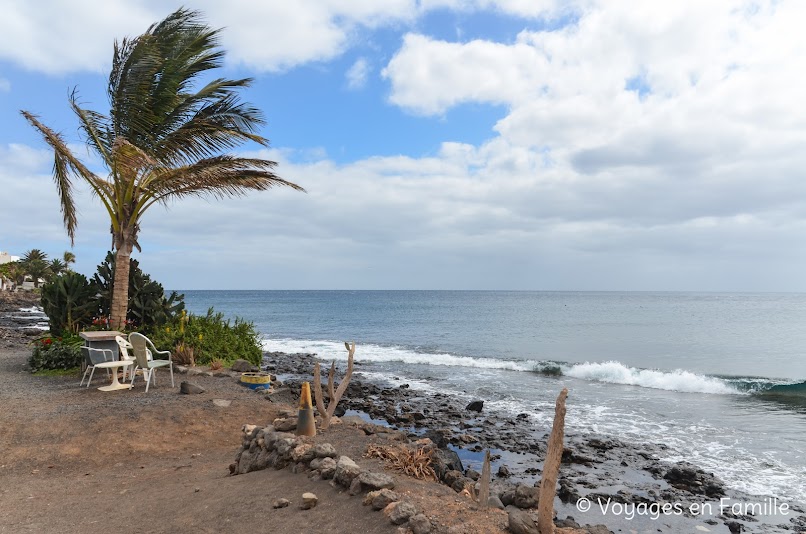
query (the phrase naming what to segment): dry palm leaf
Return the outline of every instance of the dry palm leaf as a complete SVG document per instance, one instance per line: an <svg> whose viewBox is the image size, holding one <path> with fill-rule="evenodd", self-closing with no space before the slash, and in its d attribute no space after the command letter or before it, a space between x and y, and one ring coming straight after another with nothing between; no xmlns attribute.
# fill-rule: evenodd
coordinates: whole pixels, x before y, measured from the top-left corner
<svg viewBox="0 0 806 534"><path fill-rule="evenodd" d="M414 448L410 448L403 446L383 446L370 444L367 449L366 457L371 457L379 458L385 461L387 467L418 479L422 480L437 481L436 474L432 466L432 454L430 449L424 447Z"/></svg>

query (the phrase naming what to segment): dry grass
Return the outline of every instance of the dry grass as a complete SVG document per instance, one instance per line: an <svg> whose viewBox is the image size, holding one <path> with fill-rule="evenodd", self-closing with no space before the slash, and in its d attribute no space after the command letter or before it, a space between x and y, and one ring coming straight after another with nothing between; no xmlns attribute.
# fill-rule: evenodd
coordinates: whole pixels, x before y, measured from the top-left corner
<svg viewBox="0 0 806 534"><path fill-rule="evenodd" d="M224 366L222 361L217 359L212 361L209 366L211 372L212 371L217 371L222 370Z"/></svg>
<svg viewBox="0 0 806 534"><path fill-rule="evenodd" d="M178 343L172 355L172 360L179 365L191 366L195 366L195 361L194 348L191 346L184 343Z"/></svg>
<svg viewBox="0 0 806 534"><path fill-rule="evenodd" d="M384 460L387 466L392 469L421 480L436 481L437 479L436 474L432 466L432 450L426 447L412 448L400 445L390 446L383 446L370 444L367 449L366 456L378 458Z"/></svg>

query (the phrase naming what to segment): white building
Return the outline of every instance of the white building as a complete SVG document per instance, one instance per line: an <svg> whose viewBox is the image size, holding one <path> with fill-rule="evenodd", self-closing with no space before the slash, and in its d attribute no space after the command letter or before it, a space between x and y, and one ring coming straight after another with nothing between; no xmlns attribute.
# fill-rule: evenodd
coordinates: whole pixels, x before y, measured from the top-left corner
<svg viewBox="0 0 806 534"><path fill-rule="evenodd" d="M11 255L7 252L0 251L0 264L2 264L19 261L21 257L17 256L13 256Z"/></svg>
<svg viewBox="0 0 806 534"><path fill-rule="evenodd" d="M6 252L0 251L0 265L12 262L20 261L20 256L13 256ZM0 275L0 290L8 290L12 289L13 285L12 281Z"/></svg>

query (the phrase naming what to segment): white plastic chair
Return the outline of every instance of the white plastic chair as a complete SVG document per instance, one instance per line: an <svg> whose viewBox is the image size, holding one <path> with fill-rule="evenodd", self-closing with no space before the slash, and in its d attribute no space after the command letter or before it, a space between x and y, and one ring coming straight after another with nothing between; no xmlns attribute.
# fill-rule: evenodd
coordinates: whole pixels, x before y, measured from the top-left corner
<svg viewBox="0 0 806 534"><path fill-rule="evenodd" d="M128 373L130 377L130 380L133 379L135 365L136 365L134 356L130 354L129 350L132 349L131 343L121 336L116 336L115 340L118 345L120 360L125 361L133 361L132 366L123 366L123 381L126 382L127 368L130 367L131 369Z"/></svg>
<svg viewBox="0 0 806 534"><path fill-rule="evenodd" d="M172 387L175 387L172 366L171 355L170 351L159 351L147 337L138 333L130 333L129 338L136 363L135 368L132 372L132 379L130 383L130 389L135 381L137 369L141 369L146 383L146 391L147 393L152 379L156 385L155 371L160 367L167 366L170 371ZM150 358L150 352L159 356L167 356L168 359Z"/></svg>
<svg viewBox="0 0 806 534"><path fill-rule="evenodd" d="M114 357L113 352L109 349L101 349L84 346L82 346L81 350L85 360L86 368L81 380L79 387L83 385L84 380L89 372L89 378L87 381L87 387L88 389L94 374L95 366L98 364L110 361L114 361Z"/></svg>

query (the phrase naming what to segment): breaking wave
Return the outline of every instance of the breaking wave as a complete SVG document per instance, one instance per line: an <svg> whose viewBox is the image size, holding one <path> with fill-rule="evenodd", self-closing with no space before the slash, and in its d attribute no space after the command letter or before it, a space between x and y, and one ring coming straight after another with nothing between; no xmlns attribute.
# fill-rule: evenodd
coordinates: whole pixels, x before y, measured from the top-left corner
<svg viewBox="0 0 806 534"><path fill-rule="evenodd" d="M531 372L547 376L572 378L589 381L682 392L724 395L745 395L749 394L806 396L806 382L794 383L757 377L738 377L707 375L680 369L671 371L635 368L617 361L574 363L552 361L516 360L463 356L446 353L421 351L404 347L361 344L355 360L366 362L397 362L414 365L448 366L522 372ZM346 360L347 352L341 342L288 339L267 339L263 341L264 350L291 353L315 353L323 359Z"/></svg>

